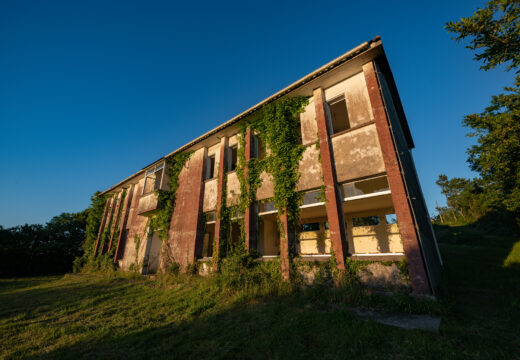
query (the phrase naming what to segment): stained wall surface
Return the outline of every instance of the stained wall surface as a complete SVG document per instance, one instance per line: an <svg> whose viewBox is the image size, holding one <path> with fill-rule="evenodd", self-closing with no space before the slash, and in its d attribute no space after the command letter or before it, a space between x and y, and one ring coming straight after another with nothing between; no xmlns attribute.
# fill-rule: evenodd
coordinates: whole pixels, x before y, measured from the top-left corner
<svg viewBox="0 0 520 360"><path fill-rule="evenodd" d="M198 250L202 253L202 212L203 166L206 152L206 148L201 148L192 154L181 171L178 178L179 185L176 196L175 205L170 226L170 230L168 238L168 243L174 260L184 268L194 259L196 251ZM200 249L195 248L200 244Z"/></svg>

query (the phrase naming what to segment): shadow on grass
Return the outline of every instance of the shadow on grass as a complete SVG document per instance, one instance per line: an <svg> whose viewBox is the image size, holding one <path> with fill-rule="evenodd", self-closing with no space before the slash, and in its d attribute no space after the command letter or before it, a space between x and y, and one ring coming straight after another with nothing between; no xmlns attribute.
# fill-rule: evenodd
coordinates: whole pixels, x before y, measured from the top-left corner
<svg viewBox="0 0 520 360"><path fill-rule="evenodd" d="M307 293L297 291L279 295L238 298L219 290L208 280L195 278L192 283L178 283L165 288L146 280L106 279L91 276L69 275L59 279L47 278L46 282L26 282L27 289L22 284L0 289L0 333L3 333L0 348L8 358L121 359L162 358L187 359L308 359L387 358L455 359L464 358L520 358L520 268L516 265L505 267L503 263L519 238L496 233L483 233L470 225L436 227L445 265L444 277L439 297L444 310L440 334L403 330L360 320L350 312L349 307L358 304L335 302L325 288L317 287Z"/></svg>
<svg viewBox="0 0 520 360"><path fill-rule="evenodd" d="M364 322L355 317L346 307L342 308L311 304L301 297L295 296L283 296L281 297L267 297L243 304L231 304L216 311L196 316L189 320L163 325L148 324L145 328L132 330L116 334L108 334L102 339L81 341L32 358L61 358L65 359L82 358L140 359L145 358L200 359L342 359L352 357L381 358L382 354L391 355L386 357L409 357L422 354L438 358L449 358L451 349L447 348L440 337L418 331L412 333L371 322Z"/></svg>
<svg viewBox="0 0 520 360"><path fill-rule="evenodd" d="M445 261L440 297L452 303L451 316L453 330L460 333L464 338L475 337L488 347L503 346L505 358L513 358L512 353L520 357L520 297L520 264L512 262L506 266L504 261L520 250L520 236L509 228L495 228L494 231L489 230L489 219L482 223L474 223L463 225L436 225L435 228L441 251Z"/></svg>

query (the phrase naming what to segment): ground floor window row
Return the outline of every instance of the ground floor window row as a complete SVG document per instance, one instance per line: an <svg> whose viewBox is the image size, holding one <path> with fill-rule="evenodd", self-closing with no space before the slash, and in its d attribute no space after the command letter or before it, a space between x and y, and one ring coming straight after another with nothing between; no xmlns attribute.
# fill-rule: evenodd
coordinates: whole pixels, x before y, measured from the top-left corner
<svg viewBox="0 0 520 360"><path fill-rule="evenodd" d="M354 214L345 214L345 225L350 254L401 254L403 251L399 228L395 221L395 214L382 210L369 216L358 216ZM295 247L296 255L317 256L330 254L331 248L330 232L326 215L324 216L302 219L300 227L297 232ZM257 217L257 229L256 244L252 244L259 254L267 257L280 255L280 235L275 213ZM213 245L215 237L215 224L207 224L203 242L203 257L212 257ZM233 222L230 227L228 238L231 245L240 241L240 224Z"/></svg>

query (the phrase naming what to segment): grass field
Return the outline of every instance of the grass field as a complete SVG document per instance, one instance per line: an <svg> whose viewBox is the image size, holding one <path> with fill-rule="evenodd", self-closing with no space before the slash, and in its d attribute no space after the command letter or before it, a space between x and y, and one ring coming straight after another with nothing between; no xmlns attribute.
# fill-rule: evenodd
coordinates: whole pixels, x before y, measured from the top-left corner
<svg viewBox="0 0 520 360"><path fill-rule="evenodd" d="M437 303L415 302L397 297L385 300L375 296L351 297L318 288L305 291L289 288L266 292L250 289L234 291L218 285L215 279L180 276L162 283L134 276L107 276L79 274L0 280L0 358L53 358L130 359L134 358L229 359L344 359L348 358L401 359L475 359L520 358L520 264L516 261L520 247L518 239L490 235L485 236L468 227L439 227L438 233L445 264L444 280ZM441 333L437 334L419 331L408 331L360 320L348 309L353 306L368 307L390 311L423 312L442 315Z"/></svg>

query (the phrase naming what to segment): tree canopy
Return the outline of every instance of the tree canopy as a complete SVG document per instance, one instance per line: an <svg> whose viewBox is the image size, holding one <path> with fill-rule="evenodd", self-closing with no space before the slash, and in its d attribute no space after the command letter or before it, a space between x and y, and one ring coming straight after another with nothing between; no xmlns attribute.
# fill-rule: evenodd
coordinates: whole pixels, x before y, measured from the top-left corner
<svg viewBox="0 0 520 360"><path fill-rule="evenodd" d="M449 208L458 207L458 211L464 212L463 207L473 202L473 208L480 210L472 212L481 216L490 211L511 211L518 220L520 216L520 75L517 75L513 85L505 88L506 93L493 96L490 105L482 112L464 116L463 125L471 129L468 136L476 139L476 144L468 148L468 162L471 169L479 173L480 178L471 180L458 178L448 179L445 175L441 175L437 183L447 197ZM506 70L520 71L520 2L516 0L492 0L487 2L485 7L477 10L472 16L446 23L446 29L455 35L454 40L469 40L467 48L476 51L475 60L483 62L482 69L486 71L501 65L506 65Z"/></svg>

